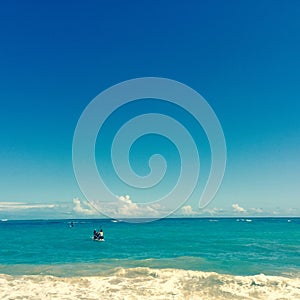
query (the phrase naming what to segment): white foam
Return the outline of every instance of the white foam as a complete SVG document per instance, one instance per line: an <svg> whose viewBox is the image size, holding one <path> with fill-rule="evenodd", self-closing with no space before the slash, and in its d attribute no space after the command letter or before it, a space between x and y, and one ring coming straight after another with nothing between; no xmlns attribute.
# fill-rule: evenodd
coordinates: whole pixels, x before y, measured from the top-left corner
<svg viewBox="0 0 300 300"><path fill-rule="evenodd" d="M236 299L300 299L300 278L288 278L284 277L259 275L253 276L238 276L226 275L210 272L191 271L170 269L130 268L132 269L117 268L110 275L102 276L78 277L63 277L43 276L39 275L33 276L18 276L0 275L0 299L119 299Z"/></svg>

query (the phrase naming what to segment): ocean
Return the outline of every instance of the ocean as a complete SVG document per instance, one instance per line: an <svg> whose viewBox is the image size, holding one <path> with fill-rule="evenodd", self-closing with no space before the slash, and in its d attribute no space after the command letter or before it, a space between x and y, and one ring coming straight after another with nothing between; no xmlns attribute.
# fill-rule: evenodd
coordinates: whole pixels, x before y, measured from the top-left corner
<svg viewBox="0 0 300 300"><path fill-rule="evenodd" d="M184 218L178 219L169 218L147 223L130 223L112 220L62 220L0 221L0 299L300 299L300 218ZM92 241L93 230L101 228L104 230L105 242Z"/></svg>

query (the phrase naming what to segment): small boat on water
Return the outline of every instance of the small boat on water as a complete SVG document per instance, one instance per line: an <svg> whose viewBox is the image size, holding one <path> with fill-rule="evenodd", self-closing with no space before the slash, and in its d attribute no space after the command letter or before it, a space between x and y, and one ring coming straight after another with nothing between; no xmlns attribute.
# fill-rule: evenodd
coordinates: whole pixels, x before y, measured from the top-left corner
<svg viewBox="0 0 300 300"><path fill-rule="evenodd" d="M99 242L104 242L106 240L102 239L95 239L92 237L93 240Z"/></svg>
<svg viewBox="0 0 300 300"><path fill-rule="evenodd" d="M92 239L95 241L105 242L104 241L104 234L102 229L101 228L99 232L96 231L96 229L94 229L93 235Z"/></svg>

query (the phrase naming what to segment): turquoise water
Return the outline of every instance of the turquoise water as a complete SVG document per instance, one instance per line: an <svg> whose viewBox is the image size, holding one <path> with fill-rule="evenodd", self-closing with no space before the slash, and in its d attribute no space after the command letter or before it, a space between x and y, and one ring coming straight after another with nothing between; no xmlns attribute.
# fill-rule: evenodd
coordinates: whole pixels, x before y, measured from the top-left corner
<svg viewBox="0 0 300 300"><path fill-rule="evenodd" d="M12 275L34 275L79 276L95 275L107 272L117 267L128 268L146 267L151 268L169 268L210 272L242 276L260 274L293 277L300 276L300 218L291 219L283 218L254 218L250 220L231 218L221 219L165 219L154 222L133 224L124 222L113 222L109 220L72 220L75 227L70 227L70 220L14 221L0 222L0 273ZM105 231L105 243L94 242L91 238L94 229L101 228Z"/></svg>

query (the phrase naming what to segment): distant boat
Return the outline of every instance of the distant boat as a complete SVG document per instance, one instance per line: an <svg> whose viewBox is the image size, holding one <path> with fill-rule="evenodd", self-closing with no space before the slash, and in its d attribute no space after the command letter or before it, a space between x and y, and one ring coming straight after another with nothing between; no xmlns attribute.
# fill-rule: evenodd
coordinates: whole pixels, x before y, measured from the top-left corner
<svg viewBox="0 0 300 300"><path fill-rule="evenodd" d="M241 222L239 221L244 222L252 222L252 219L236 219L237 222Z"/></svg>
<svg viewBox="0 0 300 300"><path fill-rule="evenodd" d="M2 222L7 222L9 220L7 219L1 219Z"/></svg>

